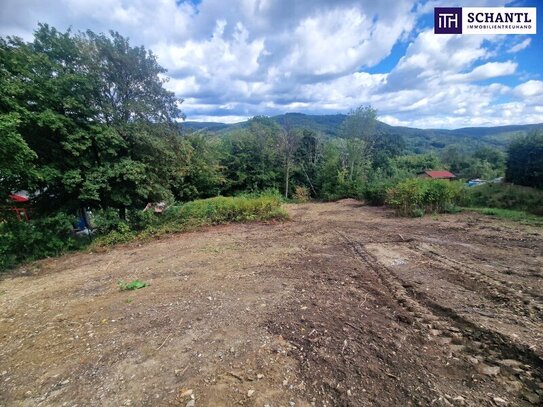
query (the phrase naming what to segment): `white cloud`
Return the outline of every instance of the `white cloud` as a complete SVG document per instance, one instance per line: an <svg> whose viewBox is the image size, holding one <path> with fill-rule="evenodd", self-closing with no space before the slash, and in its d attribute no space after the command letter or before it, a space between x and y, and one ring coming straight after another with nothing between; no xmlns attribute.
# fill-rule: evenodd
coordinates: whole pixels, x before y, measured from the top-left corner
<svg viewBox="0 0 543 407"><path fill-rule="evenodd" d="M543 82L533 79L518 60L502 60L500 53L515 53L530 46L530 38L514 44L502 36L434 35L433 30L416 24L418 18L432 12L434 6L468 6L469 1L439 1L389 0L377 2L373 0L286 0L282 1L260 0L203 0L197 4L172 0L59 0L55 3L38 0L4 0L0 20L0 35L16 34L30 40L38 21L46 22L62 30L69 28L105 32L112 28L129 37L134 45L144 45L155 53L171 78L166 86L186 101L181 105L190 120L206 120L233 122L258 114L273 114L298 111L310 113L340 113L362 104L372 104L386 123L427 127L446 127L543 121ZM403 47L410 41L405 53L388 72L367 73L391 54L394 46ZM500 84L501 78L520 72L527 77L517 87ZM505 0L481 0L478 5L500 6Z"/></svg>
<svg viewBox="0 0 543 407"><path fill-rule="evenodd" d="M478 66L468 73L457 74L448 78L449 81L455 81L453 82L463 81L467 82L476 81L505 76L514 74L518 65L518 64L511 61L507 61L505 62L489 62Z"/></svg>
<svg viewBox="0 0 543 407"><path fill-rule="evenodd" d="M543 81L535 80L530 80L526 82L519 85L515 88L515 92L519 97L527 98L537 96L543 97Z"/></svg>
<svg viewBox="0 0 543 407"><path fill-rule="evenodd" d="M525 49L526 48L531 44L531 38L527 38L522 41L511 47L508 51L510 53L515 53Z"/></svg>

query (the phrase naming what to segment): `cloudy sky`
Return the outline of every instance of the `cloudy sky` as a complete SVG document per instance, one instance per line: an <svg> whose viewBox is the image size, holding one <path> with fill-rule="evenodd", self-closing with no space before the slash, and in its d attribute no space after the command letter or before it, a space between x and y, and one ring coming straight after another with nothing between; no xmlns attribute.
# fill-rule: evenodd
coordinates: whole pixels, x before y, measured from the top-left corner
<svg viewBox="0 0 543 407"><path fill-rule="evenodd" d="M260 114L271 115L289 112L316 114L344 113L361 104L370 104L378 110L380 119L390 124L405 125L427 128L448 128L543 122L543 27L539 24L537 35L482 36L478 35L433 35L433 7L438 6L538 6L538 21L543 21L543 4L538 0L523 1L479 0L475 1L409 0L204 0L200 1L144 0L0 0L0 36L16 35L30 40L38 22L48 23L59 29L106 31L113 29L130 38L133 45L143 45L154 52L170 77L167 87L185 100L182 106L188 120L205 120L235 122Z"/></svg>

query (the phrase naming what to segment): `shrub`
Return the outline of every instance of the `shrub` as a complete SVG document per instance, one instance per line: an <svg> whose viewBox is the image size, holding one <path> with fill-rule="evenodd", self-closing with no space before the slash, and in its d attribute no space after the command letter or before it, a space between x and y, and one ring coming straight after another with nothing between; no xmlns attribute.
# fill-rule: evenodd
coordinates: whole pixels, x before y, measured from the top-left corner
<svg viewBox="0 0 543 407"><path fill-rule="evenodd" d="M128 211L127 221L120 220L117 210L96 211L95 222L99 235L92 244L95 248L158 236L168 233L180 232L193 229L199 226L232 222L277 219L287 218L287 214L281 207L282 202L279 195L272 191L257 195L230 197L219 197L189 202L185 204L172 207L159 216L151 212ZM14 266L22 262L52 256L56 256L73 249L78 248L88 241L85 237L80 240L73 235L73 227L74 217L60 213L54 216L23 222L11 220L0 223L0 271Z"/></svg>
<svg viewBox="0 0 543 407"><path fill-rule="evenodd" d="M482 207L491 207L496 208L517 210L529 212L538 215L543 215L543 191L533 188L509 184L486 184L474 187L468 189L467 197L468 199L467 206Z"/></svg>
<svg viewBox="0 0 543 407"><path fill-rule="evenodd" d="M160 216L152 215L146 227L142 230L133 230L127 225L97 238L93 244L99 246L105 246L118 243L125 243L137 239L145 239L169 233L183 232L201 226L233 222L263 220L286 218L286 214L281 206L281 199L278 194L270 193L265 193L261 195L246 195L234 197L217 197L189 202L181 205L171 207Z"/></svg>
<svg viewBox="0 0 543 407"><path fill-rule="evenodd" d="M294 200L301 203L308 202L310 199L310 193L308 188L304 186L296 186L294 187L293 198Z"/></svg>
<svg viewBox="0 0 543 407"><path fill-rule="evenodd" d="M113 231L117 231L122 229L128 226L126 222L120 219L118 210L111 208L107 209L93 211L93 221L95 229L98 233L103 234Z"/></svg>
<svg viewBox="0 0 543 407"><path fill-rule="evenodd" d="M19 263L46 257L57 256L68 250L79 247L78 241L72 234L74 218L63 213L59 213L53 216L26 221L27 222L12 220L0 224L0 270L4 270Z"/></svg>
<svg viewBox="0 0 543 407"><path fill-rule="evenodd" d="M369 182L361 188L361 197L365 200L367 204L374 206L380 206L385 204L387 196L388 190L392 188L395 184L394 180L384 180Z"/></svg>
<svg viewBox="0 0 543 407"><path fill-rule="evenodd" d="M399 216L420 216L432 212L437 213L450 211L456 205L462 202L464 193L464 188L460 183L441 180L428 180L415 178L401 182L395 187L389 190L387 196L387 204L394 208Z"/></svg>

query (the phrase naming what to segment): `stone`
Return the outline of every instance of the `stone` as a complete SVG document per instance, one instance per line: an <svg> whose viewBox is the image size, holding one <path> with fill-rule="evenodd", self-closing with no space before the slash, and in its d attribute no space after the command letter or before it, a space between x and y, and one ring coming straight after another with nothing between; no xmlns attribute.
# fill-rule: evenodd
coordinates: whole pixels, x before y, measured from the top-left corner
<svg viewBox="0 0 543 407"><path fill-rule="evenodd" d="M482 363L475 365L475 369L481 374L487 375L490 376L496 376L498 375L500 371L500 367L496 366L490 366L486 364Z"/></svg>
<svg viewBox="0 0 543 407"><path fill-rule="evenodd" d="M457 396L457 397L452 398L452 401L454 401L460 405L465 405L465 398L461 396Z"/></svg>
<svg viewBox="0 0 543 407"><path fill-rule="evenodd" d="M505 360L501 360L498 362L502 365L510 367L518 367L522 365L522 363L516 360L510 359L503 359Z"/></svg>
<svg viewBox="0 0 543 407"><path fill-rule="evenodd" d="M185 390L180 393L180 397L187 397L192 395L193 394L193 390L192 389L188 389L186 390Z"/></svg>
<svg viewBox="0 0 543 407"><path fill-rule="evenodd" d="M493 400L496 405L502 407L504 407L508 405L508 402L502 398L498 397L494 397Z"/></svg>
<svg viewBox="0 0 543 407"><path fill-rule="evenodd" d="M468 358L469 362L470 362L475 365L477 365L479 362L480 361L476 358L472 356L468 356Z"/></svg>
<svg viewBox="0 0 543 407"><path fill-rule="evenodd" d="M541 399L540 398L536 393L533 393L529 391L524 391L522 394L523 397L531 403L535 405L539 405Z"/></svg>
<svg viewBox="0 0 543 407"><path fill-rule="evenodd" d="M194 407L195 405L195 401L196 400L192 399L188 401L186 405L186 407Z"/></svg>
<svg viewBox="0 0 543 407"><path fill-rule="evenodd" d="M254 389L250 389L249 391L248 389L247 396L249 397L254 396L252 395L256 392L255 391Z"/></svg>

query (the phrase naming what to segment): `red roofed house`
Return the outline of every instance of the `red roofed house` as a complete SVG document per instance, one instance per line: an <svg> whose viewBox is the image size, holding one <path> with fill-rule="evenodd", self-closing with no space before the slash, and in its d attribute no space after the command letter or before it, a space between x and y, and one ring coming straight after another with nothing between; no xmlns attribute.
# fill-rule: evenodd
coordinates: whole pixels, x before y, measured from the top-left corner
<svg viewBox="0 0 543 407"><path fill-rule="evenodd" d="M29 206L30 201L27 197L19 193L9 195L9 204L4 206L0 206L0 211L9 211L14 212L16 216L19 221L24 220L29 220L28 212L32 209ZM2 217L0 215L0 220Z"/></svg>
<svg viewBox="0 0 543 407"><path fill-rule="evenodd" d="M424 171L426 172L419 173L419 177L424 178L437 179L441 179L452 180L456 178L456 176L452 173L448 171Z"/></svg>

